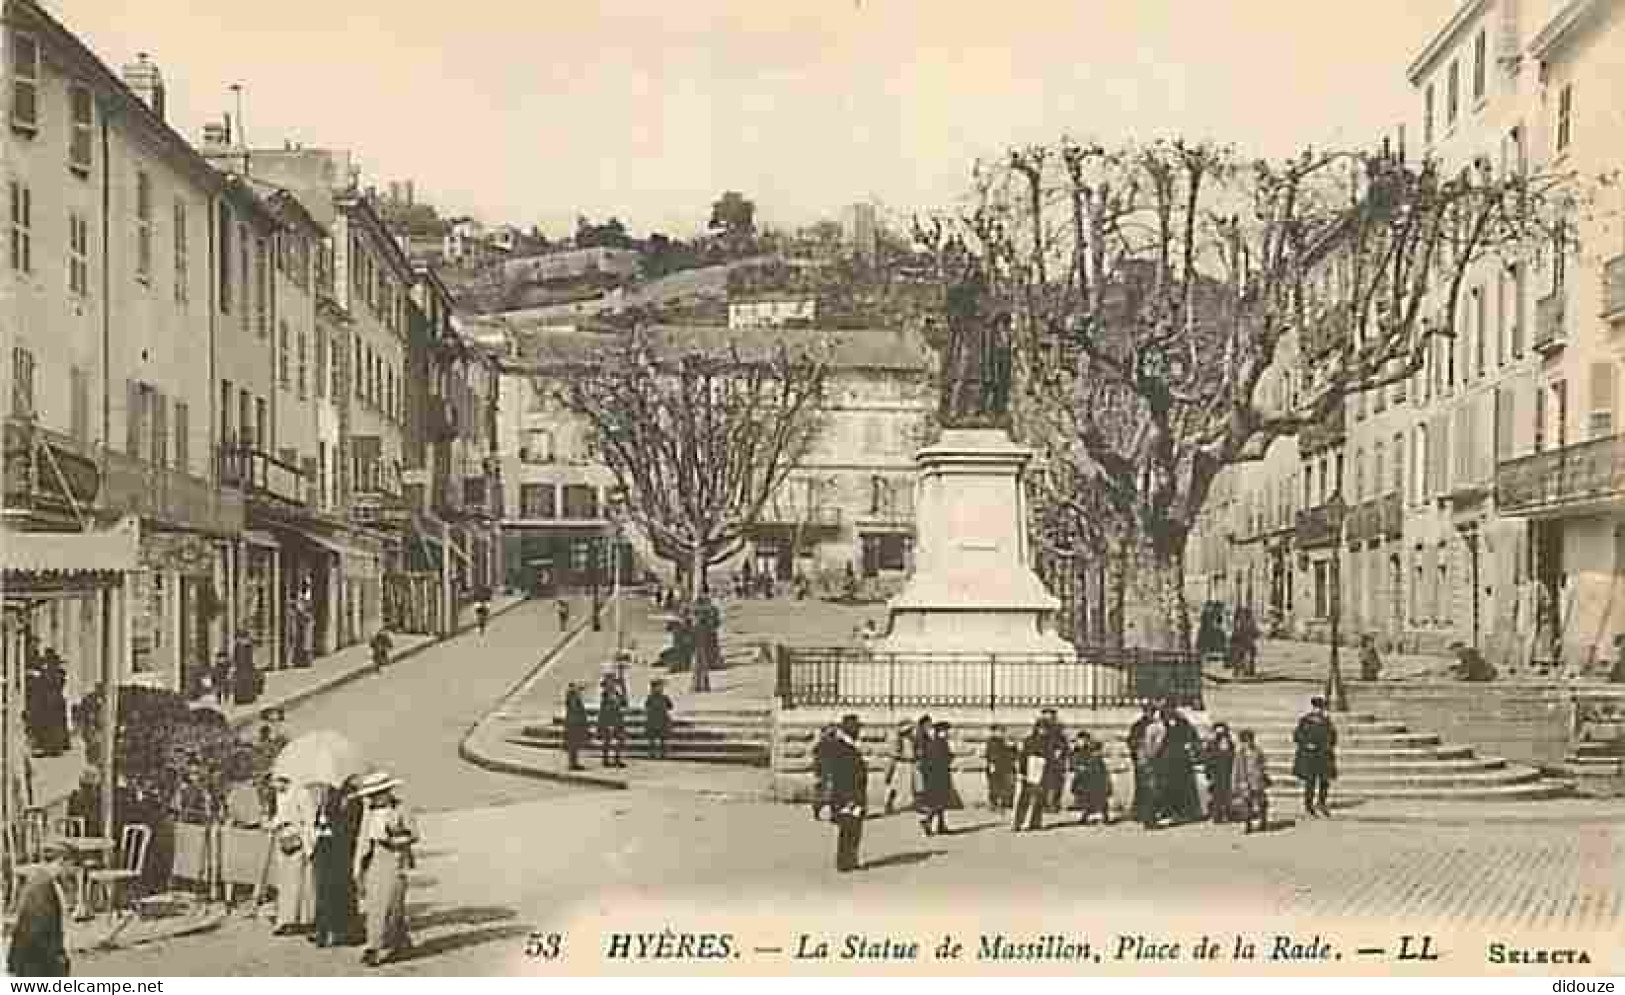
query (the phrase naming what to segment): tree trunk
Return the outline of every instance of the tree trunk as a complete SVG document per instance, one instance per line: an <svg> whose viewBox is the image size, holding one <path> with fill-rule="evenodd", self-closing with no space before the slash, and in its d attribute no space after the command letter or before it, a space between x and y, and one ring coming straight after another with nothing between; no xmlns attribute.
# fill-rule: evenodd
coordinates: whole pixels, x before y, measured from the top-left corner
<svg viewBox="0 0 1625 995"><path fill-rule="evenodd" d="M1141 534L1128 537L1131 562L1125 564L1126 578L1123 622L1125 642L1131 648L1186 651L1189 647L1189 626L1183 580L1183 558L1185 534L1174 535L1148 536Z"/></svg>
<svg viewBox="0 0 1625 995"><path fill-rule="evenodd" d="M1098 572L1099 580L1099 599L1100 637L1101 645L1113 648L1121 648L1125 645L1124 632L1126 589L1126 566L1130 556L1119 543L1109 542L1104 544Z"/></svg>
<svg viewBox="0 0 1625 995"><path fill-rule="evenodd" d="M712 662L711 656L715 632L708 632L699 624L701 620L694 610L705 591L706 553L702 544L692 550L688 573L690 614L694 625L693 654L691 664L691 691L701 693L710 691L709 673Z"/></svg>

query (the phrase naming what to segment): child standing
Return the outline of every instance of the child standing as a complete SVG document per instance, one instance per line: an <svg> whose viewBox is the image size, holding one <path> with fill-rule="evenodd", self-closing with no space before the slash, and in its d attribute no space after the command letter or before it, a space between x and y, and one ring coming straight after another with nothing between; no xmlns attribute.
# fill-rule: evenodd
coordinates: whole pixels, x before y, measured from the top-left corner
<svg viewBox="0 0 1625 995"><path fill-rule="evenodd" d="M1268 806L1267 790L1270 784L1267 768L1267 759L1256 743L1254 731L1246 728L1239 733L1240 744L1235 753L1231 787L1244 801L1246 808L1244 833L1252 833L1255 819L1261 832L1268 828L1267 812Z"/></svg>
<svg viewBox="0 0 1625 995"><path fill-rule="evenodd" d="M1080 814L1080 825L1089 823L1092 816L1098 814L1102 825L1110 825L1109 804L1111 785L1103 754L1102 744L1085 731L1078 734L1072 751L1071 764L1073 773L1071 791Z"/></svg>

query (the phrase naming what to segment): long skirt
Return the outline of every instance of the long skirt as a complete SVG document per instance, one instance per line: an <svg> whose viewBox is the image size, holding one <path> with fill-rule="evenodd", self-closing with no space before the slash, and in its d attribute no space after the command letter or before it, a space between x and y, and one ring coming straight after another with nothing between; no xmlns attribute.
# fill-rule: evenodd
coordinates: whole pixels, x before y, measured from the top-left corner
<svg viewBox="0 0 1625 995"><path fill-rule="evenodd" d="M393 953L410 947L406 913L407 873L401 857L380 849L370 860L365 872L366 949L381 953Z"/></svg>
<svg viewBox="0 0 1625 995"><path fill-rule="evenodd" d="M276 921L278 926L308 926L314 922L314 881L312 864L302 849L292 854L277 852L274 858L274 881L277 893L276 900Z"/></svg>
<svg viewBox="0 0 1625 995"><path fill-rule="evenodd" d="M348 850L343 841L332 837L318 839L313 865L315 930L319 938L342 944L348 942L350 931L350 909L354 899L353 890L350 885L350 870Z"/></svg>

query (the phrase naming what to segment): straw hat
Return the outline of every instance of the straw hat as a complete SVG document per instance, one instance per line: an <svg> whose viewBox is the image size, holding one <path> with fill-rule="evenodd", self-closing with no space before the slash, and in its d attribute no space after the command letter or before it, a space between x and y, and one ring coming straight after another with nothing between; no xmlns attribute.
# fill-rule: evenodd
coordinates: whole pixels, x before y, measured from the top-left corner
<svg viewBox="0 0 1625 995"><path fill-rule="evenodd" d="M354 790L354 795L359 798L367 797L397 788L402 786L404 782L386 771L380 770L367 774L358 781Z"/></svg>

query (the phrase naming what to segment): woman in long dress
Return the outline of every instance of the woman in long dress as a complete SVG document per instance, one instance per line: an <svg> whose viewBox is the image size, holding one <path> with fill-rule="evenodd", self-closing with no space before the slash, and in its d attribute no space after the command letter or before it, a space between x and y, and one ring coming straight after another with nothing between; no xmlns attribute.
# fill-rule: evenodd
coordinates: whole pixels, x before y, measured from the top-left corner
<svg viewBox="0 0 1625 995"><path fill-rule="evenodd" d="M401 782L383 771L366 776L357 787L357 794L367 807L361 833L357 842L354 873L365 904L367 938L362 960L367 966L376 966L411 947L406 914L407 875L415 865L413 847L419 839L415 819L394 794Z"/></svg>
<svg viewBox="0 0 1625 995"><path fill-rule="evenodd" d="M287 935L312 925L314 916L314 895L313 860L316 842L315 812L307 789L294 787L289 779L279 776L274 782L276 791L271 830L275 850L276 922L275 935Z"/></svg>
<svg viewBox="0 0 1625 995"><path fill-rule="evenodd" d="M332 786L321 786L320 801L316 804L312 867L314 886L314 929L309 939L319 947L338 946L349 942L351 905L353 900L349 860L351 851L350 830L343 790Z"/></svg>

